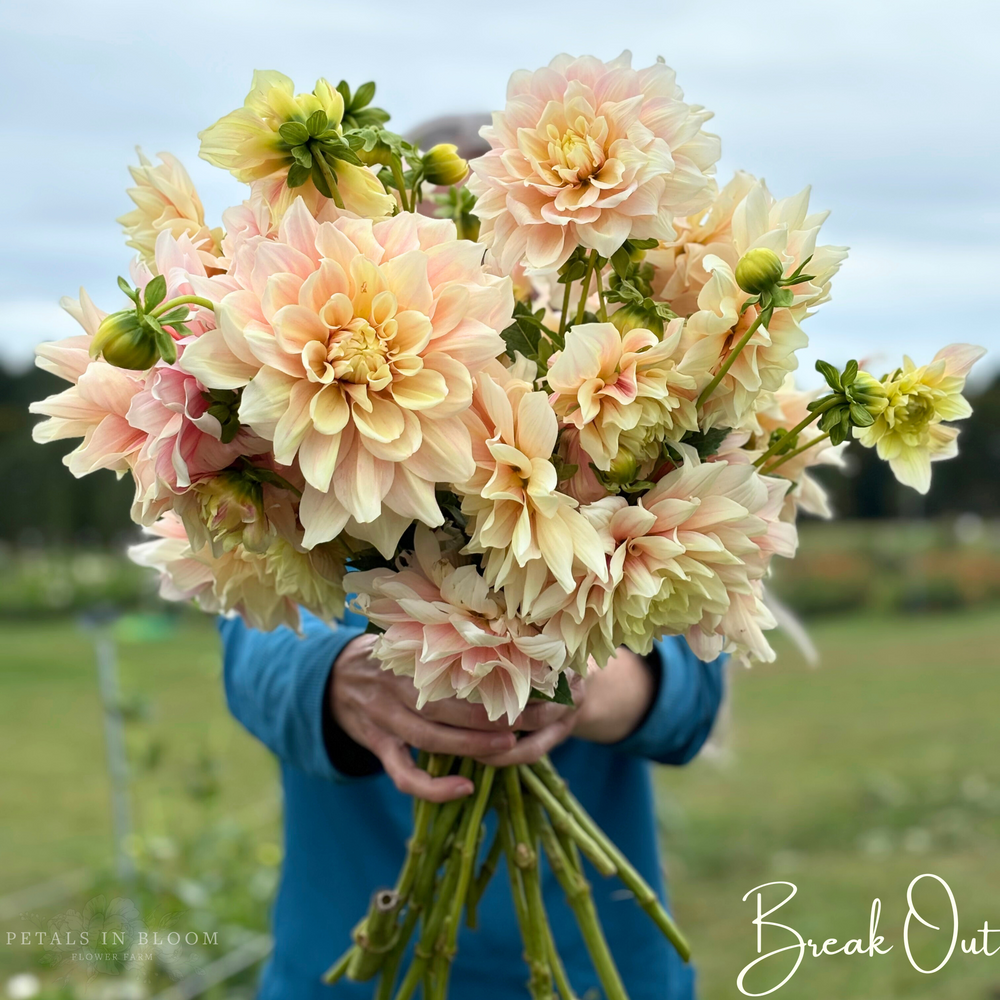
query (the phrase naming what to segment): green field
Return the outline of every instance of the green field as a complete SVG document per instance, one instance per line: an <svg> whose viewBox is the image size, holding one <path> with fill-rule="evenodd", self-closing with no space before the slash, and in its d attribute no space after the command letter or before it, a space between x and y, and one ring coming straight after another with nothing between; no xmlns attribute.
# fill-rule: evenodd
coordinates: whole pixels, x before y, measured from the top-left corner
<svg viewBox="0 0 1000 1000"><path fill-rule="evenodd" d="M737 999L736 975L754 956L753 903L740 900L749 889L774 879L794 882L800 894L775 917L814 939L867 937L870 904L877 895L883 903L880 931L894 950L886 956L806 958L794 979L774 995L793 1000L891 1000L895 998L990 1000L1000 995L1000 960L956 953L942 973L921 976L908 965L902 943L907 884L916 875L931 871L947 880L957 897L963 939L988 921L1000 928L1000 654L1000 613L979 611L945 616L828 619L811 629L824 663L812 670L786 645L777 664L736 673L722 733L693 767L659 772L660 801L675 907L696 949L704 1000ZM120 669L134 771L132 796L139 856L188 842L203 828L225 822L248 833L262 860L273 866L277 810L274 762L226 714L219 678L218 644L211 621L186 614L175 620L127 619L118 631ZM83 866L105 870L111 861L109 796L91 638L69 620L0 625L0 809L0 895ZM913 935L916 959L929 968L944 956L946 933ZM924 916L943 927L942 893L924 884L916 897ZM775 985L791 965L786 955L765 966L766 976L746 982L750 992ZM0 947L0 979L28 967L29 953ZM766 952L789 942L775 932L764 940ZM0 930L22 926L12 917Z"/></svg>

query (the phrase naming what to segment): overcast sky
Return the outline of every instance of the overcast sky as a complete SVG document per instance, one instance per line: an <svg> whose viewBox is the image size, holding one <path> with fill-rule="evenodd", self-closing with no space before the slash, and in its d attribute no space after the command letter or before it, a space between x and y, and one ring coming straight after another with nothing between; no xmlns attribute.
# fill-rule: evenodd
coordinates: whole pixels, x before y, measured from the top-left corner
<svg viewBox="0 0 1000 1000"><path fill-rule="evenodd" d="M989 346L989 369L1000 368L998 163L1000 159L1000 10L994 2L845 0L835 4L765 0L639 3L581 0L418 5L402 0L339 2L164 0L154 6L105 0L31 2L7 0L0 11L0 134L0 181L8 199L0 255L0 360L15 367L28 364L35 342L72 333L75 325L56 306L59 298L83 285L104 309L120 304L114 280L131 258L114 219L132 206L124 193L136 144L150 155L165 149L181 157L200 190L211 225L245 189L197 158L197 131L242 103L254 68L281 69L307 91L317 78L378 81L378 99L400 132L439 113L490 110L502 105L507 77L514 68L543 66L558 50L612 58L627 46L640 66L662 55L676 70L687 99L716 111L709 127L722 136L721 182L739 167L764 177L779 198L813 184L813 208L832 208L823 242L851 245L851 256L834 283L834 299L806 324L813 342L802 364L806 383L816 356L840 363L852 356L878 356L888 365L909 349L919 361L953 340Z"/></svg>

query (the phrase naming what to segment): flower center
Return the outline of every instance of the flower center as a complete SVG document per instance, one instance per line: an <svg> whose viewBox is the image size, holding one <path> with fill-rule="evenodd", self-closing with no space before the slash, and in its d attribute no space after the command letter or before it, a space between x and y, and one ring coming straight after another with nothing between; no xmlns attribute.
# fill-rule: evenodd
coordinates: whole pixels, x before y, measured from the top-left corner
<svg viewBox="0 0 1000 1000"><path fill-rule="evenodd" d="M899 408L897 420L901 430L912 433L919 433L926 428L934 414L934 408L933 401L923 393L918 392L909 395L905 404Z"/></svg>
<svg viewBox="0 0 1000 1000"><path fill-rule="evenodd" d="M583 183L600 170L605 158L603 149L589 134L586 122L580 120L575 127L570 127L560 136L556 125L548 125L549 152L554 172L564 181L572 184Z"/></svg>
<svg viewBox="0 0 1000 1000"><path fill-rule="evenodd" d="M381 330L374 327L365 319L356 316L345 327L332 332L328 346L327 359L332 365L336 379L360 384L368 382L375 378L383 378L387 373L388 344Z"/></svg>

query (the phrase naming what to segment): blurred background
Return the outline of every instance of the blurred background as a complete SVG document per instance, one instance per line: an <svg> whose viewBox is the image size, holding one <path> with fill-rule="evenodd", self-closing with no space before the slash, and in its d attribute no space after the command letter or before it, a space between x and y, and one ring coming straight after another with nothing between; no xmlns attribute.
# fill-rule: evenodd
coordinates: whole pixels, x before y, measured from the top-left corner
<svg viewBox="0 0 1000 1000"><path fill-rule="evenodd" d="M960 458L938 466L927 498L902 490L868 451L851 449L845 475L827 477L840 521L803 523L801 556L777 569L774 591L802 619L820 660L812 667L801 646L778 637L779 663L734 675L727 715L707 752L690 769L657 773L661 824L677 914L693 940L705 1000L737 997L736 975L756 954L749 889L776 878L796 882L800 893L781 915L817 940L865 936L872 897L883 898L883 931L897 947L883 960L808 959L781 997L949 998L1000 998L1000 972L987 960L959 955L934 977L910 969L900 942L907 883L923 871L945 877L957 895L966 938L988 918L1000 925L1000 671L1000 322L993 304L1000 267L996 48L1000 17L991 3L840 3L836 9L799 3L664 5L620 3L436 5L175 1L155 16L120 2L27 4L12 0L1 11L0 181L9 193L0 256L0 996L45 998L250 997L258 963L267 951L266 916L281 858L276 769L268 754L228 717L221 692L218 642L209 618L157 602L153 581L122 557L137 531L127 518L131 488L103 471L78 482L61 465L61 447L32 444L27 404L60 388L56 379L31 368L33 346L75 330L57 300L83 283L99 305L111 309L130 256L113 219L131 207L124 193L134 146L177 153L197 182L212 225L243 193L230 177L198 160L196 132L241 103L254 68L281 68L305 91L320 75L356 84L374 78L400 132L444 114L475 116L501 104L510 71L545 64L559 50L610 57L630 46L640 66L663 54L691 101L713 108L723 143L720 181L741 167L765 177L779 198L813 183L813 207L833 209L823 240L853 247L828 304L806 325L813 341L802 361L802 385L816 385L813 361L861 357L889 369L908 348L919 365L952 340L990 347L968 390L975 414L962 428ZM83 929L121 934L125 960L66 944ZM941 959L940 945L926 941L927 966Z"/></svg>

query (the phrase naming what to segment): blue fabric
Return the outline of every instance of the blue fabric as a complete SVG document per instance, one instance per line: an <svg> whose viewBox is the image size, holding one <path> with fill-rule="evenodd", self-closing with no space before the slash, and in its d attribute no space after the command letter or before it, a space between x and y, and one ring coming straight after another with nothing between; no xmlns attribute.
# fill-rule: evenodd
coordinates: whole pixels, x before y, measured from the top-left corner
<svg viewBox="0 0 1000 1000"><path fill-rule="evenodd" d="M301 637L285 627L268 634L249 629L238 619L221 620L226 695L234 716L280 758L285 797L285 861L273 918L275 951L262 976L259 1000L360 1000L371 996L374 984L341 982L332 988L321 985L320 976L349 943L351 929L366 909L373 889L394 884L411 826L411 800L397 792L386 775L347 779L329 761L322 734L323 700L331 666L345 644L364 630L365 620L349 614L336 629L306 615ZM662 892L649 761L681 765L695 756L710 732L722 695L722 663L701 663L681 639L669 639L657 644L663 673L655 704L637 731L621 743L607 747L572 738L552 752L552 760L582 803L652 885ZM591 869L588 873L603 926L631 1000L692 1000L695 977L616 879L605 879ZM507 878L502 863L480 904L480 927L474 933L463 927L451 980L450 1000L524 1000L527 972ZM602 995L571 911L550 870L543 868L544 895L557 944L578 997Z"/></svg>

